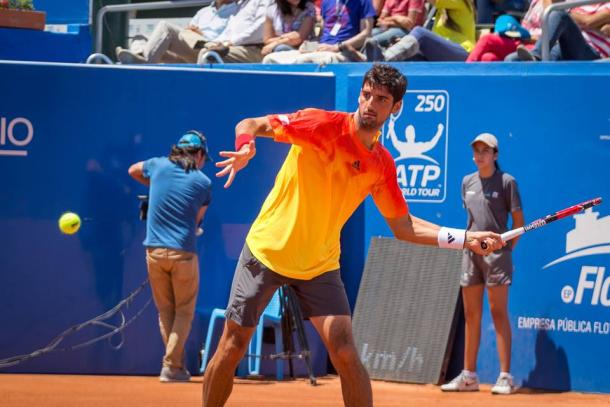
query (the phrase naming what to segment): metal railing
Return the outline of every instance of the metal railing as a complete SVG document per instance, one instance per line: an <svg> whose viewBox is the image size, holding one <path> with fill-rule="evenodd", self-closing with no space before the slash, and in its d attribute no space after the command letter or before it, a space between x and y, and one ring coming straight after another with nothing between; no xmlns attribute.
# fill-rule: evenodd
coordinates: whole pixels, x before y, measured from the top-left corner
<svg viewBox="0 0 610 407"><path fill-rule="evenodd" d="M575 1L571 1L552 4L544 11L542 21L542 32L540 40L542 44L541 56L543 61L548 61L550 56L549 31L549 22L550 14L554 11L568 9L585 5L603 3L610 1L610 0L577 0Z"/></svg>
<svg viewBox="0 0 610 407"><path fill-rule="evenodd" d="M115 5L110 5L100 8L96 16L96 24L95 53L102 53L103 33L103 19L107 13L136 11L147 10L173 9L178 8L183 8L199 6L205 6L211 4L213 0L173 0L168 1L163 1L146 3Z"/></svg>

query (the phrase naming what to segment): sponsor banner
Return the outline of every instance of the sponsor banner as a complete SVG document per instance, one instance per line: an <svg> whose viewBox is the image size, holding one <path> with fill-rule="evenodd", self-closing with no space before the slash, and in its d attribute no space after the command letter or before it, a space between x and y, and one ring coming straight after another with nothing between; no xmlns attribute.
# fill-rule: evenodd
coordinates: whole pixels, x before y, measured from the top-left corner
<svg viewBox="0 0 610 407"><path fill-rule="evenodd" d="M406 93L400 111L390 117L384 128L382 141L384 146L390 151L394 158L397 170L397 179L404 197L408 202L430 202L435 203L444 202L446 195L449 112L449 93L442 90L411 90Z"/></svg>

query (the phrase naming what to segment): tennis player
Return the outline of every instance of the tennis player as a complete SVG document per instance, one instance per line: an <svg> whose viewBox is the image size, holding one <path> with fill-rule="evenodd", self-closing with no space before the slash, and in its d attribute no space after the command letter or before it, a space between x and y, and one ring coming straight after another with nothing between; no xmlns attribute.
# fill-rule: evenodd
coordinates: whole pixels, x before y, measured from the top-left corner
<svg viewBox="0 0 610 407"><path fill-rule="evenodd" d="M216 176L228 176L225 187L230 187L237 172L245 167L255 154L255 135L293 144L272 188L251 228L236 268L226 315L227 321L216 352L206 370L203 383L203 406L223 406L232 391L234 371L245 351L260 316L276 289L283 284L290 284L297 294L304 317L308 318L321 336L334 366L340 377L345 406L372 406L372 394L370 380L360 360L353 340L350 309L339 271L340 232L349 217L370 193L396 238L407 241L461 250L465 247L484 255L503 246L500 236L490 232L476 232L440 227L411 215L397 183L395 164L390 154L378 141L381 127L388 117L400 109L407 84L406 78L396 69L387 65L375 65L365 74L356 113L351 113L306 109L290 114L278 114L242 120L236 127L235 151L219 153L225 160L216 164L222 169ZM480 246L484 240L489 245L485 251Z"/></svg>

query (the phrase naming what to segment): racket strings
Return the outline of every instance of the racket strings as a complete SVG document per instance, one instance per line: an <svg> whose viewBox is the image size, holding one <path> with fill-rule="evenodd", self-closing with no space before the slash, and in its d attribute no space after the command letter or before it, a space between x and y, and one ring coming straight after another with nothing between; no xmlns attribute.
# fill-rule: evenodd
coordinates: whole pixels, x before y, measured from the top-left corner
<svg viewBox="0 0 610 407"><path fill-rule="evenodd" d="M81 349L108 338L110 344L113 349L117 350L121 348L124 342L124 330L144 312L151 302L153 298L149 298L146 302L131 318L127 319L125 312L129 307L137 296L150 282L146 278L141 285L115 306L102 314L82 323L71 326L58 335L44 347L28 354L24 354L2 359L0 359L0 369L9 367L51 352L57 352ZM78 332L90 326L98 326L109 331L97 336L87 341L68 346L58 347L63 341ZM118 314L119 318L119 323L115 325L106 321ZM118 344L114 345L111 341L115 335L120 335L120 340Z"/></svg>

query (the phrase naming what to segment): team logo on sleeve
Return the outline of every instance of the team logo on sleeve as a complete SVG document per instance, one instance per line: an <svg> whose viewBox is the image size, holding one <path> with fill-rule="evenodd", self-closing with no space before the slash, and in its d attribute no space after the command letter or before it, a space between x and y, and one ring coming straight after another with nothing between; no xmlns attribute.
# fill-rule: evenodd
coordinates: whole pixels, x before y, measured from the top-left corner
<svg viewBox="0 0 610 407"><path fill-rule="evenodd" d="M384 129L383 144L393 155L397 171L397 178L405 200L412 202L444 202L446 193L448 130L449 96L446 91L407 91L400 111L395 115L391 115Z"/></svg>

